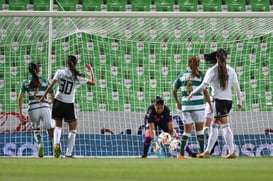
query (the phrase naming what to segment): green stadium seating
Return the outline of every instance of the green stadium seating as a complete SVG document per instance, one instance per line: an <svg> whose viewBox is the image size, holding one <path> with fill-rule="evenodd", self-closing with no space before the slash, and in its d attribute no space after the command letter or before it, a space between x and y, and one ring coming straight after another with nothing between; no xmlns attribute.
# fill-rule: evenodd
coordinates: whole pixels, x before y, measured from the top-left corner
<svg viewBox="0 0 273 181"><path fill-rule="evenodd" d="M155 3L156 7L156 11L173 11L174 4L174 0L156 0Z"/></svg>
<svg viewBox="0 0 273 181"><path fill-rule="evenodd" d="M76 5L78 4L78 0L58 0L58 11L76 11Z"/></svg>
<svg viewBox="0 0 273 181"><path fill-rule="evenodd" d="M132 7L132 11L150 11L150 9L151 1L147 0L132 0L131 3Z"/></svg>
<svg viewBox="0 0 273 181"><path fill-rule="evenodd" d="M203 7L203 11L205 12L209 11L216 12L214 11L218 12L222 11L222 0L203 0L202 3Z"/></svg>
<svg viewBox="0 0 273 181"><path fill-rule="evenodd" d="M267 0L249 0L250 2L251 8L253 12L259 12L268 11L270 10L269 1Z"/></svg>
<svg viewBox="0 0 273 181"><path fill-rule="evenodd" d="M110 11L125 11L126 9L127 0L107 0L107 10Z"/></svg>
<svg viewBox="0 0 273 181"><path fill-rule="evenodd" d="M0 0L0 10L3 10L3 5L6 4L6 0Z"/></svg>
<svg viewBox="0 0 273 181"><path fill-rule="evenodd" d="M33 3L33 10L36 11L48 11L50 8L50 1L46 0L34 0Z"/></svg>
<svg viewBox="0 0 273 181"><path fill-rule="evenodd" d="M9 10L27 10L27 5L29 4L29 0L9 0Z"/></svg>
<svg viewBox="0 0 273 181"><path fill-rule="evenodd" d="M189 12L193 11L197 11L198 9L198 0L178 0L179 2L180 11L189 11Z"/></svg>
<svg viewBox="0 0 273 181"><path fill-rule="evenodd" d="M103 4L103 0L83 0L83 11L101 11L101 5Z"/></svg>
<svg viewBox="0 0 273 181"><path fill-rule="evenodd" d="M237 11L242 12L246 11L246 1L244 0L226 0L226 4L227 6L228 12L232 12Z"/></svg>

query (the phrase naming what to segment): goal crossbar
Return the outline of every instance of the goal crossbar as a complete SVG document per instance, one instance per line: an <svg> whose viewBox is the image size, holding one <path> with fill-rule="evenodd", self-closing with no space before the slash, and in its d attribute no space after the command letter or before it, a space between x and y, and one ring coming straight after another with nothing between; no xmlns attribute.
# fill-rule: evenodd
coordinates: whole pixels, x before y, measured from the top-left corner
<svg viewBox="0 0 273 181"><path fill-rule="evenodd" d="M0 11L0 17L104 17L129 18L273 18L273 12L111 12L91 11L93 12L87 11L50 11Z"/></svg>

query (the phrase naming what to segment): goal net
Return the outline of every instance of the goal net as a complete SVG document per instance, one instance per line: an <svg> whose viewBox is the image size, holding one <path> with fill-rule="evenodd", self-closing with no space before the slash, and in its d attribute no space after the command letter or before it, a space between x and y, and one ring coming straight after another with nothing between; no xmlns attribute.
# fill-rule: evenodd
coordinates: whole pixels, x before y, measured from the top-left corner
<svg viewBox="0 0 273 181"><path fill-rule="evenodd" d="M273 59L273 17L244 17L240 17L239 13L218 14L196 13L185 16L181 13L152 13L147 16L142 14L125 12L108 15L92 13L84 13L80 16L72 12L70 16L50 15L41 13L27 16L22 11L20 15L7 17L1 14L0 21L0 109L1 113L0 122L0 156L37 156L37 145L34 141L31 125L27 117L23 120L19 120L17 99L22 81L29 76L27 64L33 61L42 63L42 75L51 79L57 69L64 66L68 55L72 54L77 56L80 61L78 68L81 72L85 72L84 63L92 63L96 80L96 85L91 87L83 86L77 89L76 100L76 107L79 120L74 155L90 157L97 156L130 156L137 157L142 154L144 129L143 120L147 108L157 95L162 97L170 108L175 116L181 116L177 108L172 92L172 85L178 74L187 68L188 58L193 55L199 56L201 60L200 68L204 73L209 66L204 59L204 55L215 51L219 48L225 48L228 52L228 62L237 72L244 100L243 105L243 110L239 112L235 105L231 113L230 121L235 138L236 152L241 156L264 156L273 155L272 135L270 131L273 127L272 121ZM227 149L221 135L214 156L227 155ZM46 156L52 156L52 145L45 130L43 136ZM189 141L189 145L194 151L199 147L194 136ZM65 124L61 143L65 148L68 131ZM181 124L178 120L174 120L177 131L182 134ZM26 116L28 99L25 94L23 107Z"/></svg>

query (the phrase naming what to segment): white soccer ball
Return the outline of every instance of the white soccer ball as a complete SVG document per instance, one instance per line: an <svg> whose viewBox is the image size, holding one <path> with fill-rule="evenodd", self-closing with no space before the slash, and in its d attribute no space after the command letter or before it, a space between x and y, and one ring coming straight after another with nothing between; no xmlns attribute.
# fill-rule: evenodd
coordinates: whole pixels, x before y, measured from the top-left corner
<svg viewBox="0 0 273 181"><path fill-rule="evenodd" d="M165 146L168 146L170 143L172 139L171 135L169 133L163 132L158 136L158 139L159 143L160 143Z"/></svg>

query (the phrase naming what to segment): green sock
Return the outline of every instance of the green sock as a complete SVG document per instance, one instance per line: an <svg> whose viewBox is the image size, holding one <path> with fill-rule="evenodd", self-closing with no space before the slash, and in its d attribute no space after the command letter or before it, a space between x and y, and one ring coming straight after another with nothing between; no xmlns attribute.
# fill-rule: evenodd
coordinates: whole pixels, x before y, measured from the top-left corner
<svg viewBox="0 0 273 181"><path fill-rule="evenodd" d="M181 145L180 154L183 155L184 155L185 146L186 146L188 138L188 136L184 135L183 134L181 141Z"/></svg>
<svg viewBox="0 0 273 181"><path fill-rule="evenodd" d="M203 134L201 135L197 135L197 139L200 147L200 152L203 153L204 151L204 135Z"/></svg>

